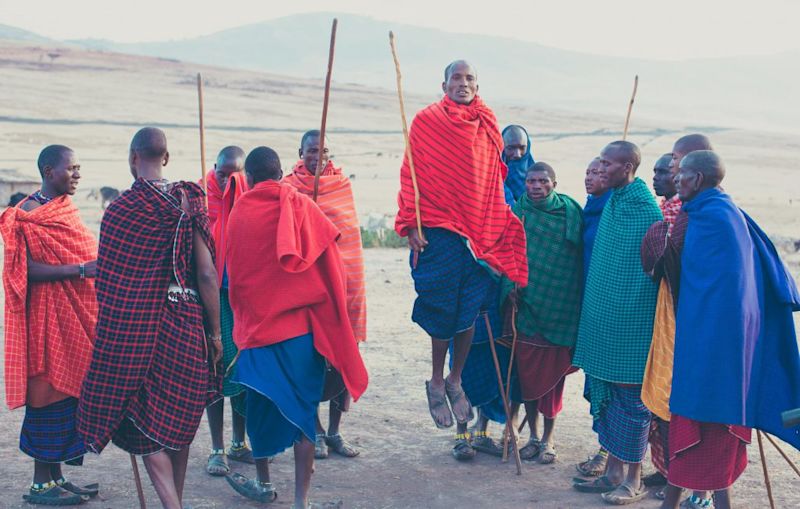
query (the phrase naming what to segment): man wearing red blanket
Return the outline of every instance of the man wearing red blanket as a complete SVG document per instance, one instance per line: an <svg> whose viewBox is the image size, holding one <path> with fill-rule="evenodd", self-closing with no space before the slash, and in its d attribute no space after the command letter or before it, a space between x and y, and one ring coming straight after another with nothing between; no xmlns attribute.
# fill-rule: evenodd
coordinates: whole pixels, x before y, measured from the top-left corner
<svg viewBox="0 0 800 509"><path fill-rule="evenodd" d="M446 97L417 113L411 127L410 146L419 189L422 232L418 231L413 185L408 157L404 159L395 228L399 235L408 237L411 250L412 274L418 296L414 305L412 320L421 326L432 338L432 378L426 384L430 412L438 428L452 427L454 415L457 422L466 423L473 418L472 408L461 386L461 374L472 342L475 321L486 299L492 278L501 274L524 287L528 282L525 233L519 220L505 203L503 185L508 170L501 158L504 143L494 114L478 95L477 74L473 66L464 61L456 61L447 66L442 87ZM454 342L451 370L446 380L443 375L444 365L450 339Z"/></svg>
<svg viewBox="0 0 800 509"><path fill-rule="evenodd" d="M234 339L240 351L235 380L246 387L246 426L257 468L257 479L251 480L237 473L227 478L232 487L243 496L262 502L273 501L277 495L269 480L268 459L293 445L295 457L295 508L306 508L314 457L317 408L322 395L326 360L341 374L348 391L356 401L366 389L368 379L348 315L344 266L336 242L340 232L314 202L289 185L279 182L282 174L278 155L269 147L258 147L249 154L245 162L245 170L250 190L240 198L230 215L228 226L227 268L234 321Z"/></svg>

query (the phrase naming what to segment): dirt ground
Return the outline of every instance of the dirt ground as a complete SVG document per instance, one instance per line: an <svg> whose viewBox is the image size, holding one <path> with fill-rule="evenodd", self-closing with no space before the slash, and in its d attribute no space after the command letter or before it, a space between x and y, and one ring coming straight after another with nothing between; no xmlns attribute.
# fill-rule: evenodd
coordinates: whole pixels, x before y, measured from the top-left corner
<svg viewBox="0 0 800 509"><path fill-rule="evenodd" d="M363 450L360 457L353 459L334 457L317 462L311 492L312 500L342 500L345 508L481 508L552 508L605 507L599 495L579 494L570 488L575 463L584 459L596 446L587 405L581 395L583 377L579 374L569 376L565 393L565 406L557 425L558 462L551 466L524 463L522 476L516 476L513 461L503 465L499 459L480 454L472 463L458 463L450 456L451 432L436 430L429 416L424 397L424 381L429 375L429 344L422 331L409 320L413 293L405 250L372 249L366 251L369 328L369 340L362 350L371 378L368 391L345 418L342 432ZM67 467L67 474L77 482L101 482L101 497L85 506L91 509L131 509L137 504L129 458L113 445L100 456L89 455L83 467ZM204 419L192 448L184 501L196 509L257 507L236 494L223 479L208 476L204 469L211 442ZM0 508L28 508L20 498L31 478L32 464L18 449L18 431L24 411L11 411L0 409L0 464L4 465L0 483ZM767 457L777 508L800 507L800 482L774 449L767 444ZM756 444L749 448L750 465L734 488L737 508L766 507L766 495ZM274 507L289 507L293 494L293 456L289 450L274 461L271 473L280 495ZM144 482L149 507L158 507L157 497L148 482ZM233 463L235 470L251 476L253 467ZM657 500L650 498L636 506L644 508L658 508ZM791 449L790 456L800 465L800 453ZM502 430L494 423L491 430L497 437Z"/></svg>

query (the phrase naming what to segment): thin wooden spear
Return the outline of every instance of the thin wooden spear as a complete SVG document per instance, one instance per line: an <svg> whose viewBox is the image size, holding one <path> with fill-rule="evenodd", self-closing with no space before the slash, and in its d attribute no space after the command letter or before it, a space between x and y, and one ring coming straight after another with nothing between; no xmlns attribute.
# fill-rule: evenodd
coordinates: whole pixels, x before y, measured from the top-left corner
<svg viewBox="0 0 800 509"><path fill-rule="evenodd" d="M395 66L397 87L405 144L405 153L408 160L414 196L415 211L416 215L417 229L420 240L425 241L422 226L420 207L420 196L412 154L410 142L402 89L402 78L399 60L397 54L394 34L391 30L389 33L390 45ZM415 268L418 260L418 252L415 251L413 265Z"/></svg>
<svg viewBox="0 0 800 509"><path fill-rule="evenodd" d="M510 356L506 378L505 395L506 400L510 402L510 390L511 376L515 354L516 345L518 336L518 332L516 324L516 318L517 308L516 304L512 304L511 316L512 339ZM505 463L508 458L508 446L510 437L507 432L508 429L514 429L510 426L504 430L503 443L503 455L502 459ZM525 219L523 215L521 219L523 230L525 227ZM514 290L518 291L519 289L517 284L514 285Z"/></svg>
<svg viewBox="0 0 800 509"><path fill-rule="evenodd" d="M771 509L775 509L775 505L773 496L772 491L771 482L769 477L765 454L761 432L760 430L756 430L757 434L757 438L758 442L760 455L768 498L770 505Z"/></svg>
<svg viewBox="0 0 800 509"><path fill-rule="evenodd" d="M508 433L514 440L516 437L511 420L511 415L509 403L502 385L503 385L502 377L498 358L496 350L494 338L489 320L488 315L484 313L484 319L489 339L489 342L498 383L506 417L506 427L503 433ZM519 447L516 446L513 448L517 472L517 475L521 475L522 472L521 461L519 453Z"/></svg>
<svg viewBox="0 0 800 509"><path fill-rule="evenodd" d="M325 145L325 137L327 116L329 101L335 46L336 32L338 24L338 20L334 18L332 24L329 50L329 54L327 72L325 84L323 107L321 122L319 148L319 153L317 167L315 174L313 196L313 200L317 202L320 176L323 170L323 157Z"/></svg>
<svg viewBox="0 0 800 509"><path fill-rule="evenodd" d="M634 86L631 98L628 107L624 128L622 139L626 140L628 132L630 119L637 91L638 85L638 75L635 75Z"/></svg>
<svg viewBox="0 0 800 509"><path fill-rule="evenodd" d="M136 457L132 454L130 454L130 458L136 487L137 491L137 495L139 500L140 509L146 509L146 502L144 496L142 484L137 462Z"/></svg>
<svg viewBox="0 0 800 509"><path fill-rule="evenodd" d="M205 204L207 210L208 208L208 189L206 169L205 144L204 119L204 111L203 90L202 77L200 72L197 76L198 104L199 108L199 120L200 142L201 172L201 179L205 196Z"/></svg>

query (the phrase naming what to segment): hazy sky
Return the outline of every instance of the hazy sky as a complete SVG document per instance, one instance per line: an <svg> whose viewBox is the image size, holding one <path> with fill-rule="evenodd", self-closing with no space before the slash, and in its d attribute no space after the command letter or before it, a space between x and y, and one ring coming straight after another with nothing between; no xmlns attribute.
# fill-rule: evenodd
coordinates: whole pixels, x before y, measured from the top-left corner
<svg viewBox="0 0 800 509"><path fill-rule="evenodd" d="M731 0L540 0L489 2L458 2L434 0L385 1L381 0L227 0L216 2L177 0L0 0L0 23L27 29L52 38L104 38L123 42L146 41L191 37L241 25L302 12L331 11L362 14L385 20L437 28L455 32L503 35L566 49L612 55L658 58L706 57L769 53L800 49L797 25L800 18L800 0L760 0L756 2L736 2L747 7L734 7ZM297 37L303 37L303 26L297 26ZM477 10L467 5L483 6Z"/></svg>

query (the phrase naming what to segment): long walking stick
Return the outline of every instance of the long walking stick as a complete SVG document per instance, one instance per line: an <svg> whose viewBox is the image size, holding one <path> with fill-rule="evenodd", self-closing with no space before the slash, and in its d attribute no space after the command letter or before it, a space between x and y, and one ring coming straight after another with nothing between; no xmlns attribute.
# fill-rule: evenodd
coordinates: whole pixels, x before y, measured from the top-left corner
<svg viewBox="0 0 800 509"><path fill-rule="evenodd" d="M412 185L414 193L414 201L417 225L417 229L420 240L424 241L420 209L420 196L412 154L403 97L400 64L397 54L394 34L390 31L389 33L390 45L395 66L397 87L405 144L405 154L408 160ZM414 255L413 266L416 267L418 259L418 252L415 251Z"/></svg>
<svg viewBox="0 0 800 509"><path fill-rule="evenodd" d="M624 126L623 137L622 136L623 141L626 140L628 132L630 119L637 91L638 85L638 75L635 75L634 86L631 98L629 103L625 122Z"/></svg>
<svg viewBox="0 0 800 509"><path fill-rule="evenodd" d="M504 433L509 433L513 438L515 435L511 421L511 414L508 400L502 386L502 377L498 357L496 351L495 342L488 316L487 314L484 314L484 319L488 334L490 347L492 355L496 373L498 385L503 403L506 419L506 428ZM520 457L518 447L513 447L517 473L517 475L521 475L522 470Z"/></svg>
<svg viewBox="0 0 800 509"><path fill-rule="evenodd" d="M775 509L775 505L772 492L771 484L769 476L763 444L761 432L760 430L756 430L759 447L759 449L762 465L765 480L765 484L771 509Z"/></svg>
<svg viewBox="0 0 800 509"><path fill-rule="evenodd" d="M317 202L320 176L323 170L323 156L325 145L325 137L327 116L329 101L335 46L336 31L338 24L338 20L334 18L332 24L329 50L329 54L327 72L325 84L323 107L320 132L319 155L315 174L313 194L313 200Z"/></svg>
<svg viewBox="0 0 800 509"><path fill-rule="evenodd" d="M208 190L206 170L205 145L204 118L203 86L201 73L197 73L198 104L199 108L199 120L200 142L201 172L201 179L205 196L205 204L207 210L208 208Z"/></svg>
<svg viewBox="0 0 800 509"><path fill-rule="evenodd" d="M780 454L787 462L797 475L800 477L800 470L777 443L774 440L769 434L765 432L764 435L777 450Z"/></svg>
<svg viewBox="0 0 800 509"><path fill-rule="evenodd" d="M506 401L510 401L510 394L511 372L512 372L518 333L516 325L516 314L517 310L516 305L512 305L511 316L512 339L510 356L506 378L505 395ZM504 430L503 443L503 462L507 461L508 457L508 449L510 437L507 431L514 428L510 426Z"/></svg>
<svg viewBox="0 0 800 509"><path fill-rule="evenodd" d="M140 509L146 509L146 502L144 496L142 484L136 459L134 455L130 453L130 458L136 487L137 491L137 495L139 500Z"/></svg>

